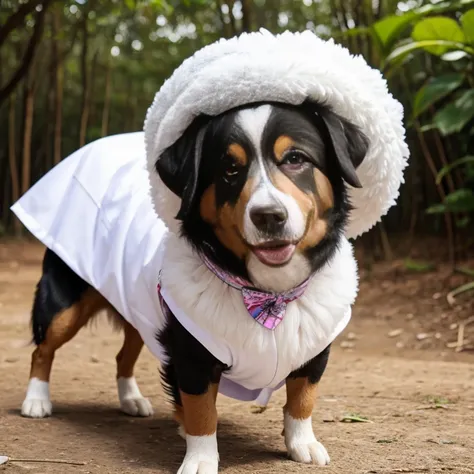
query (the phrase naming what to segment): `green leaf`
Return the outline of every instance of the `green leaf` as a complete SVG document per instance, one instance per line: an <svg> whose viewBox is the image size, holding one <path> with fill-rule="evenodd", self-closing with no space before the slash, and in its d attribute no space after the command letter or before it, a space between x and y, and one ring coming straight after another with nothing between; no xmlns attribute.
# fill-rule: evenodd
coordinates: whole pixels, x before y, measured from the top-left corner
<svg viewBox="0 0 474 474"><path fill-rule="evenodd" d="M474 269L472 269L464 267L458 267L454 269L456 270L455 271L468 276L473 277L474 277Z"/></svg>
<svg viewBox="0 0 474 474"><path fill-rule="evenodd" d="M442 98L446 96L460 86L464 79L463 73L452 73L436 77L431 80L418 91L414 99L413 116L416 117L425 111L428 107L432 105Z"/></svg>
<svg viewBox="0 0 474 474"><path fill-rule="evenodd" d="M443 204L436 204L427 208L426 211L427 214L441 214L447 212L447 207Z"/></svg>
<svg viewBox="0 0 474 474"><path fill-rule="evenodd" d="M417 23L414 28L412 33L412 37L415 41L436 40L441 40L462 43L464 43L466 39L462 30L456 21L447 17L435 16L433 17L427 18ZM431 53L437 55L441 55L447 52L450 48L439 46L434 46L425 48Z"/></svg>
<svg viewBox="0 0 474 474"><path fill-rule="evenodd" d="M474 211L474 192L470 189L465 188L461 188L447 195L444 201L446 206L450 212L469 212Z"/></svg>
<svg viewBox="0 0 474 474"><path fill-rule="evenodd" d="M474 156L465 156L454 161L448 165L443 167L439 172L436 179L436 184L440 184L444 176L447 174L453 169L457 167L465 164L472 163L474 164Z"/></svg>
<svg viewBox="0 0 474 474"><path fill-rule="evenodd" d="M432 130L437 128L435 124L431 123L429 124L427 124L419 128L422 133L425 133Z"/></svg>
<svg viewBox="0 0 474 474"><path fill-rule="evenodd" d="M393 62L395 67L399 65L404 58L411 53L422 49L429 51L431 47L442 48L444 51L449 50L462 50L470 55L474 55L474 49L461 43L443 40L425 40L423 41L409 42L394 49L386 59L385 62L384 67Z"/></svg>
<svg viewBox="0 0 474 474"><path fill-rule="evenodd" d="M410 259L406 259L404 263L406 269L410 271L421 273L427 272L431 271L435 269L435 265L429 262L418 261Z"/></svg>
<svg viewBox="0 0 474 474"><path fill-rule="evenodd" d="M370 28L366 27L357 27L344 31L335 32L333 35L334 38L345 38L357 36L365 36L369 34L370 34Z"/></svg>
<svg viewBox="0 0 474 474"><path fill-rule="evenodd" d="M450 103L434 115L434 122L442 134L446 136L453 133L460 132L474 116L474 88L466 91L455 101Z"/></svg>
<svg viewBox="0 0 474 474"><path fill-rule="evenodd" d="M359 34L365 34L370 31L375 38L385 56L400 37L406 27L411 23L432 14L438 14L453 11L458 11L463 7L463 2L443 1L436 4L428 4L416 9L411 10L401 15L390 15L378 21L369 28L356 28L346 31L341 35L348 36L354 33ZM472 3L472 0L464 0L467 1Z"/></svg>
<svg viewBox="0 0 474 474"><path fill-rule="evenodd" d="M350 414L345 414L341 419L340 421L343 422L356 423L354 422L367 423L374 423L366 417L362 415L355 413L348 413Z"/></svg>
<svg viewBox="0 0 474 474"><path fill-rule="evenodd" d="M471 44L474 44L474 9L472 9L467 11L467 12L463 14L460 20L467 42Z"/></svg>
<svg viewBox="0 0 474 474"><path fill-rule="evenodd" d="M448 302L453 302L450 304L454 304L456 296L467 291L469 291L474 290L474 282L469 282L465 284L464 284L450 292L447 296Z"/></svg>
<svg viewBox="0 0 474 474"><path fill-rule="evenodd" d="M459 206L460 203L466 202L466 200L470 200L474 199L474 193L471 189L465 188L461 188L456 190L446 196L444 200L445 203L452 208Z"/></svg>
<svg viewBox="0 0 474 474"><path fill-rule="evenodd" d="M417 17L416 13L412 11L402 15L390 15L379 21L378 21L373 25L372 30L377 37L383 50L387 50L398 38L398 37L405 27Z"/></svg>

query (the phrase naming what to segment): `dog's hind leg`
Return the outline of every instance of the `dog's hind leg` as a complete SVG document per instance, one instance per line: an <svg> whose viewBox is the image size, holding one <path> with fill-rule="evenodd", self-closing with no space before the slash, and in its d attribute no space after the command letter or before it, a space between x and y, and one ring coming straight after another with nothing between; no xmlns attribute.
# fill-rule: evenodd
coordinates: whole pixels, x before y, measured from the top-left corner
<svg viewBox="0 0 474 474"><path fill-rule="evenodd" d="M32 320L34 339L37 347L32 356L30 378L26 396L21 409L21 414L26 417L41 418L51 415L52 411L49 390L49 380L55 351L68 341L72 339L94 314L108 306L107 301L100 294L84 281L77 276L63 261L52 252L47 249L43 263L43 274L38 284L32 312Z"/></svg>
<svg viewBox="0 0 474 474"><path fill-rule="evenodd" d="M125 413L134 416L152 416L153 410L150 401L142 396L134 376L134 367L143 346L143 341L138 331L123 319L124 337L124 342L120 352L116 355L117 367L117 381L118 393L121 410Z"/></svg>

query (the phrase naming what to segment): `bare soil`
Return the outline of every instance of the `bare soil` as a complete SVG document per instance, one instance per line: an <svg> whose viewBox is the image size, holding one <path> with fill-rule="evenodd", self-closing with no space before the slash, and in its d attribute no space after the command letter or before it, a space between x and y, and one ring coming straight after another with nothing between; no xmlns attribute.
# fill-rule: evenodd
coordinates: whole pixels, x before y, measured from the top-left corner
<svg viewBox="0 0 474 474"><path fill-rule="evenodd" d="M453 307L446 302L446 292L465 281L461 275L450 275L442 263L428 273L410 273L399 261L388 265L376 265L361 272L361 289L351 325L337 341L320 388L320 399L314 415L315 432L331 454L331 466L324 468L297 464L287 459L281 433L284 392L277 393L266 412L254 415L249 405L221 397L217 403L220 415L219 440L222 473L249 473L324 472L345 474L394 473L474 473L474 353L468 350L474 339L471 326L466 326L463 352L456 353L450 344L457 339L459 323L473 315L472 296L460 297ZM41 246L25 242L2 242L0 246L0 454L19 460L0 466L8 474L40 474L175 473L184 455L184 442L178 437L167 399L160 386L157 363L146 350L139 359L137 377L143 393L151 399L156 414L150 419L136 419L119 413L115 387L115 355L121 344L121 335L113 333L105 321L85 330L57 353L52 379L53 417L41 420L24 419L18 414L27 384L31 351L29 313L35 284L39 276L42 252ZM370 422L341 422L346 415L367 417ZM54 463L48 461L70 461L84 464L77 465Z"/></svg>

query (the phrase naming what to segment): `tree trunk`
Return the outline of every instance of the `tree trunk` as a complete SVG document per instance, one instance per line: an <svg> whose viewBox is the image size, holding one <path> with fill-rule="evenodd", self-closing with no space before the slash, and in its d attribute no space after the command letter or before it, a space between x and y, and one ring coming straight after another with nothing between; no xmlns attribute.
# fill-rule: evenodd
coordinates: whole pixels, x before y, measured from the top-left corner
<svg viewBox="0 0 474 474"><path fill-rule="evenodd" d="M25 87L25 103L24 120L23 143L22 173L21 192L23 195L29 189L31 180L31 145L33 121L34 103L34 87L27 84Z"/></svg>
<svg viewBox="0 0 474 474"><path fill-rule="evenodd" d="M245 32L250 32L252 29L252 0L242 0L242 30Z"/></svg>
<svg viewBox="0 0 474 474"><path fill-rule="evenodd" d="M11 32L18 28L23 27L26 18L28 14L32 13L42 0L31 0L24 4L19 6L18 10L8 17L5 22L0 29L0 46L3 44Z"/></svg>
<svg viewBox="0 0 474 474"><path fill-rule="evenodd" d="M10 80L0 90L0 105L4 102L15 89L22 79L27 76L36 55L35 54L42 37L44 24L44 19L46 11L53 0L43 0L42 9L36 14L35 21L35 26L20 64L16 71L13 74ZM7 24L3 26L3 31L8 28L8 19ZM20 7L18 11L19 11L24 7ZM6 32L8 36L10 31Z"/></svg>
<svg viewBox="0 0 474 474"><path fill-rule="evenodd" d="M56 9L53 12L53 53L56 66L55 77L55 111L54 128L53 151L53 164L56 165L61 161L61 145L62 123L63 92L64 88L64 74L63 59L60 54L58 41L56 37L61 28L60 19L60 10Z"/></svg>
<svg viewBox="0 0 474 474"><path fill-rule="evenodd" d="M10 97L9 110L8 150L11 185L12 192L11 195L12 202L16 202L20 196L20 186L18 168L16 158L17 157L16 150L16 113L15 115L16 97L14 92ZM16 218L14 220L14 229L15 235L19 235L21 231L20 221Z"/></svg>
<svg viewBox="0 0 474 474"><path fill-rule="evenodd" d="M107 64L106 77L105 92L104 105L102 115L101 135L104 137L108 134L108 127L110 106L111 84L111 64L109 59Z"/></svg>
<svg viewBox="0 0 474 474"><path fill-rule="evenodd" d="M231 27L230 22L226 24L225 17L225 16L222 10L224 4L224 0L217 0L216 3L216 7L218 11L219 18L222 25L223 36L229 38L231 35ZM230 11L229 13L229 18L230 16Z"/></svg>
<svg viewBox="0 0 474 474"><path fill-rule="evenodd" d="M83 39L81 58L81 71L83 92L82 101L82 107L79 134L79 146L81 147L85 145L86 139L87 125L89 114L89 107L90 103L89 99L90 95L90 83L87 65L88 49L88 41L89 37L87 23L88 13L92 2L91 0L87 2L84 12L84 18L82 22L82 41Z"/></svg>

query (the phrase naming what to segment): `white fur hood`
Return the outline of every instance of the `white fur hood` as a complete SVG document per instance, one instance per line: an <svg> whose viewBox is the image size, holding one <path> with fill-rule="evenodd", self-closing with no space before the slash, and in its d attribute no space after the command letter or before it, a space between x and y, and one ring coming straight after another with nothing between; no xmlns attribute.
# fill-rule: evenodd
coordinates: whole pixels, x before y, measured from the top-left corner
<svg viewBox="0 0 474 474"><path fill-rule="evenodd" d="M346 233L347 238L355 238L375 225L394 203L398 196L409 154L405 139L402 105L388 92L387 84L379 71L370 67L361 56L352 56L347 49L331 41L324 41L309 31L298 33L286 32L276 36L263 29L258 32L245 34L228 40L223 39L200 50L184 62L162 86L147 113L144 130L152 201L158 215L173 232L178 229L175 218L180 204L179 199L161 181L154 168L154 164L163 151L178 139L196 116L202 114L217 115L237 106L263 101L274 101L297 105L309 98L330 105L335 112L361 128L370 141L369 152L357 172L363 188L349 190L354 208Z"/></svg>

